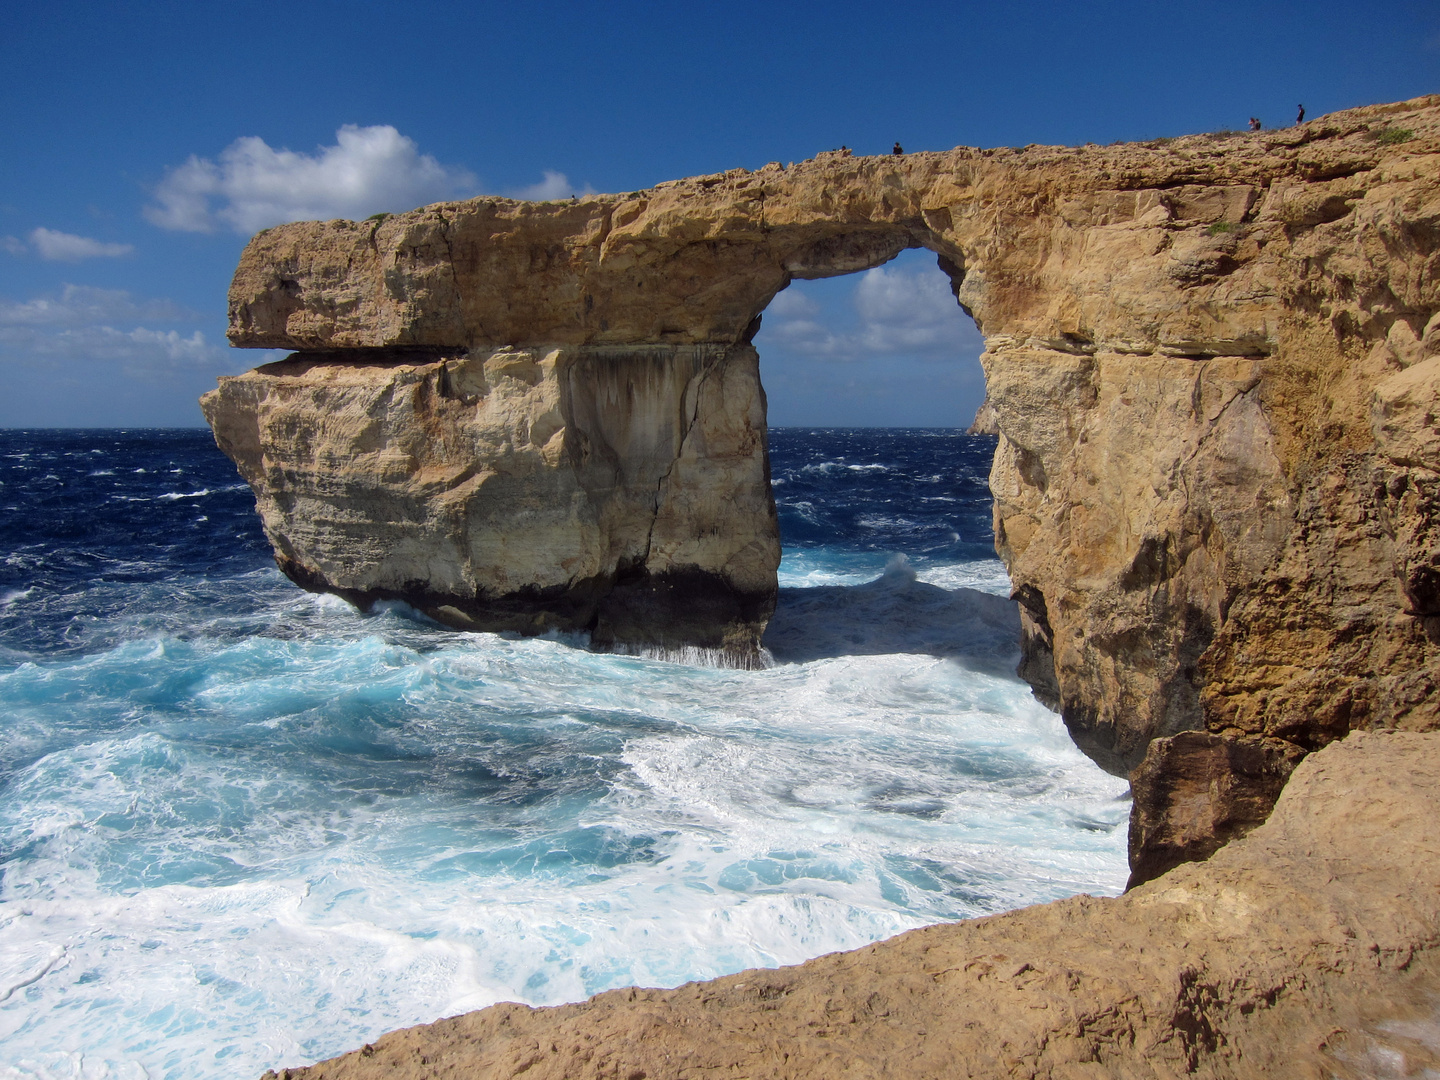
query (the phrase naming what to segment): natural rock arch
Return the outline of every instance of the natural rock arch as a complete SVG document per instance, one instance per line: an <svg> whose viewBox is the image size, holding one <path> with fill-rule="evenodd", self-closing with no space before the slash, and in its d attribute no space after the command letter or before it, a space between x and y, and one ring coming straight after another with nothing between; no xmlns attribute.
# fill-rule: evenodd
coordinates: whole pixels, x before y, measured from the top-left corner
<svg viewBox="0 0 1440 1080"><path fill-rule="evenodd" d="M987 340L982 363L1001 441L992 472L997 543L1023 608L1025 676L1062 714L1080 746L1112 771L1136 768L1131 862L1140 878L1208 852L1262 820L1300 757L1357 726L1437 727L1440 642L1440 435L1433 426L1440 373L1440 192L1435 167L1440 98L1328 116L1288 131L1106 147L998 149L861 158L838 154L662 184L643 192L541 204L482 198L372 220L299 223L261 232L245 250L230 293L231 342L240 346L296 349L296 356L223 383L203 400L207 418L253 488L279 563L299 583L363 600L397 595L456 625L524 630L585 625L600 643L698 644L750 655L772 607L779 550L766 469L764 398L751 341L759 313L791 279L860 271L916 245L934 251Z"/></svg>

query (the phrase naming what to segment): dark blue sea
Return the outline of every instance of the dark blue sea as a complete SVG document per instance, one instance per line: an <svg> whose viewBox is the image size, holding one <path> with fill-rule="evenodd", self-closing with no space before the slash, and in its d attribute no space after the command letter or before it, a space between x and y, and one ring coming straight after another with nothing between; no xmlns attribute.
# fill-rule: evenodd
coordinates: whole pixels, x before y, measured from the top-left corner
<svg viewBox="0 0 1440 1080"><path fill-rule="evenodd" d="M341 600L302 593L275 570L247 489L205 431L0 431L0 1077L83 1080L240 1077L332 1056L392 1029L507 1000L553 1005L626 984L665 986L854 947L924 924L990 913L1080 892L1119 893L1125 879L1126 784L1095 769L1014 674L1017 629L1005 571L993 554L987 476L995 441L949 430L772 430L770 449L784 548L780 600L762 671L589 652L579 638L523 639L446 631L397 604L363 615Z"/></svg>

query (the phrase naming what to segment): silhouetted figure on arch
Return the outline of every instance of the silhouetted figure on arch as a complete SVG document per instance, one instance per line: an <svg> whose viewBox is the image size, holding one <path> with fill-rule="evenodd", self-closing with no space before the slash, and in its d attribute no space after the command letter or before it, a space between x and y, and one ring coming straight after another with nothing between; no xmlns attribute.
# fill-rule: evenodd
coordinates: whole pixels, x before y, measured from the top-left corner
<svg viewBox="0 0 1440 1080"><path fill-rule="evenodd" d="M1296 123L1297 125L1304 122L1305 114L1305 108L1302 102L1298 107L1298 113L1296 119Z"/></svg>
<svg viewBox="0 0 1440 1080"><path fill-rule="evenodd" d="M894 144L892 152L893 155L900 155L904 152L900 144L897 140Z"/></svg>
<svg viewBox="0 0 1440 1080"><path fill-rule="evenodd" d="M1249 119L1249 131L1256 132L1262 130L1262 125L1260 120L1254 116Z"/></svg>

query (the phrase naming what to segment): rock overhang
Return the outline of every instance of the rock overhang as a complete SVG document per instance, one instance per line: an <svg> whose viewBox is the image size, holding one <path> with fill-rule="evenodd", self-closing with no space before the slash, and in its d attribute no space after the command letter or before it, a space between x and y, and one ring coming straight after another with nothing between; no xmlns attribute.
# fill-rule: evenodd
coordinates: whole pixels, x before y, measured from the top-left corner
<svg viewBox="0 0 1440 1080"><path fill-rule="evenodd" d="M1056 231L1106 229L1119 233L1162 226L1163 233L1186 233L1189 245L1170 271L1195 285L1220 276L1246 236L1207 233L1216 225L1242 226L1263 216L1260 196L1276 178L1302 170L1296 140L1278 132L1264 140L1199 136L1148 145L932 153L860 158L831 153L785 168L776 165L669 182L644 191L539 205L494 197L440 204L377 221L309 223L278 227L256 237L242 262L231 293L231 341L239 346L304 348L422 344L481 346L653 342L734 342L790 278L822 277L868 268L911 246L935 250L958 285L970 270L982 278L967 291L986 332L1044 340L1073 338L1126 351L1164 348L1200 355L1206 342L1242 342L1247 353L1272 337L1263 318L1226 335L1167 319L1163 306L1116 334L1082 310L1025 311L1025 326L989 325L986 297L1002 320L1059 269L1036 256L1057 255ZM1207 295L1211 316L1223 309L1231 319L1263 298L1232 289ZM1131 305L1152 290L1145 281L1127 298L1123 273L1109 284L1114 300Z"/></svg>

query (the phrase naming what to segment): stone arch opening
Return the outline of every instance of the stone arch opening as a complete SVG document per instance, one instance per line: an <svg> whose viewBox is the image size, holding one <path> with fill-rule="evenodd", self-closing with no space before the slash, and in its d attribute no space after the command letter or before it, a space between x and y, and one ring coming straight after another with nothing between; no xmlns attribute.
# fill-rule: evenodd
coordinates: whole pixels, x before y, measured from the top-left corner
<svg viewBox="0 0 1440 1080"><path fill-rule="evenodd" d="M969 427L984 399L984 375L978 359L984 344L975 322L956 301L958 267L949 274L930 250L914 245L863 271L793 280L767 305L752 343L758 350L771 427Z"/></svg>
<svg viewBox="0 0 1440 1080"><path fill-rule="evenodd" d="M778 660L807 660L830 656L914 652L962 660L989 668L995 660L975 629L986 620L1004 620L1010 582L994 552L989 474L994 454L994 438L972 438L967 431L985 399L981 333L956 299L957 266L947 274L932 251L915 244L866 269L793 280L772 299L752 340L768 406L769 465L781 550L778 602L762 642Z"/></svg>

